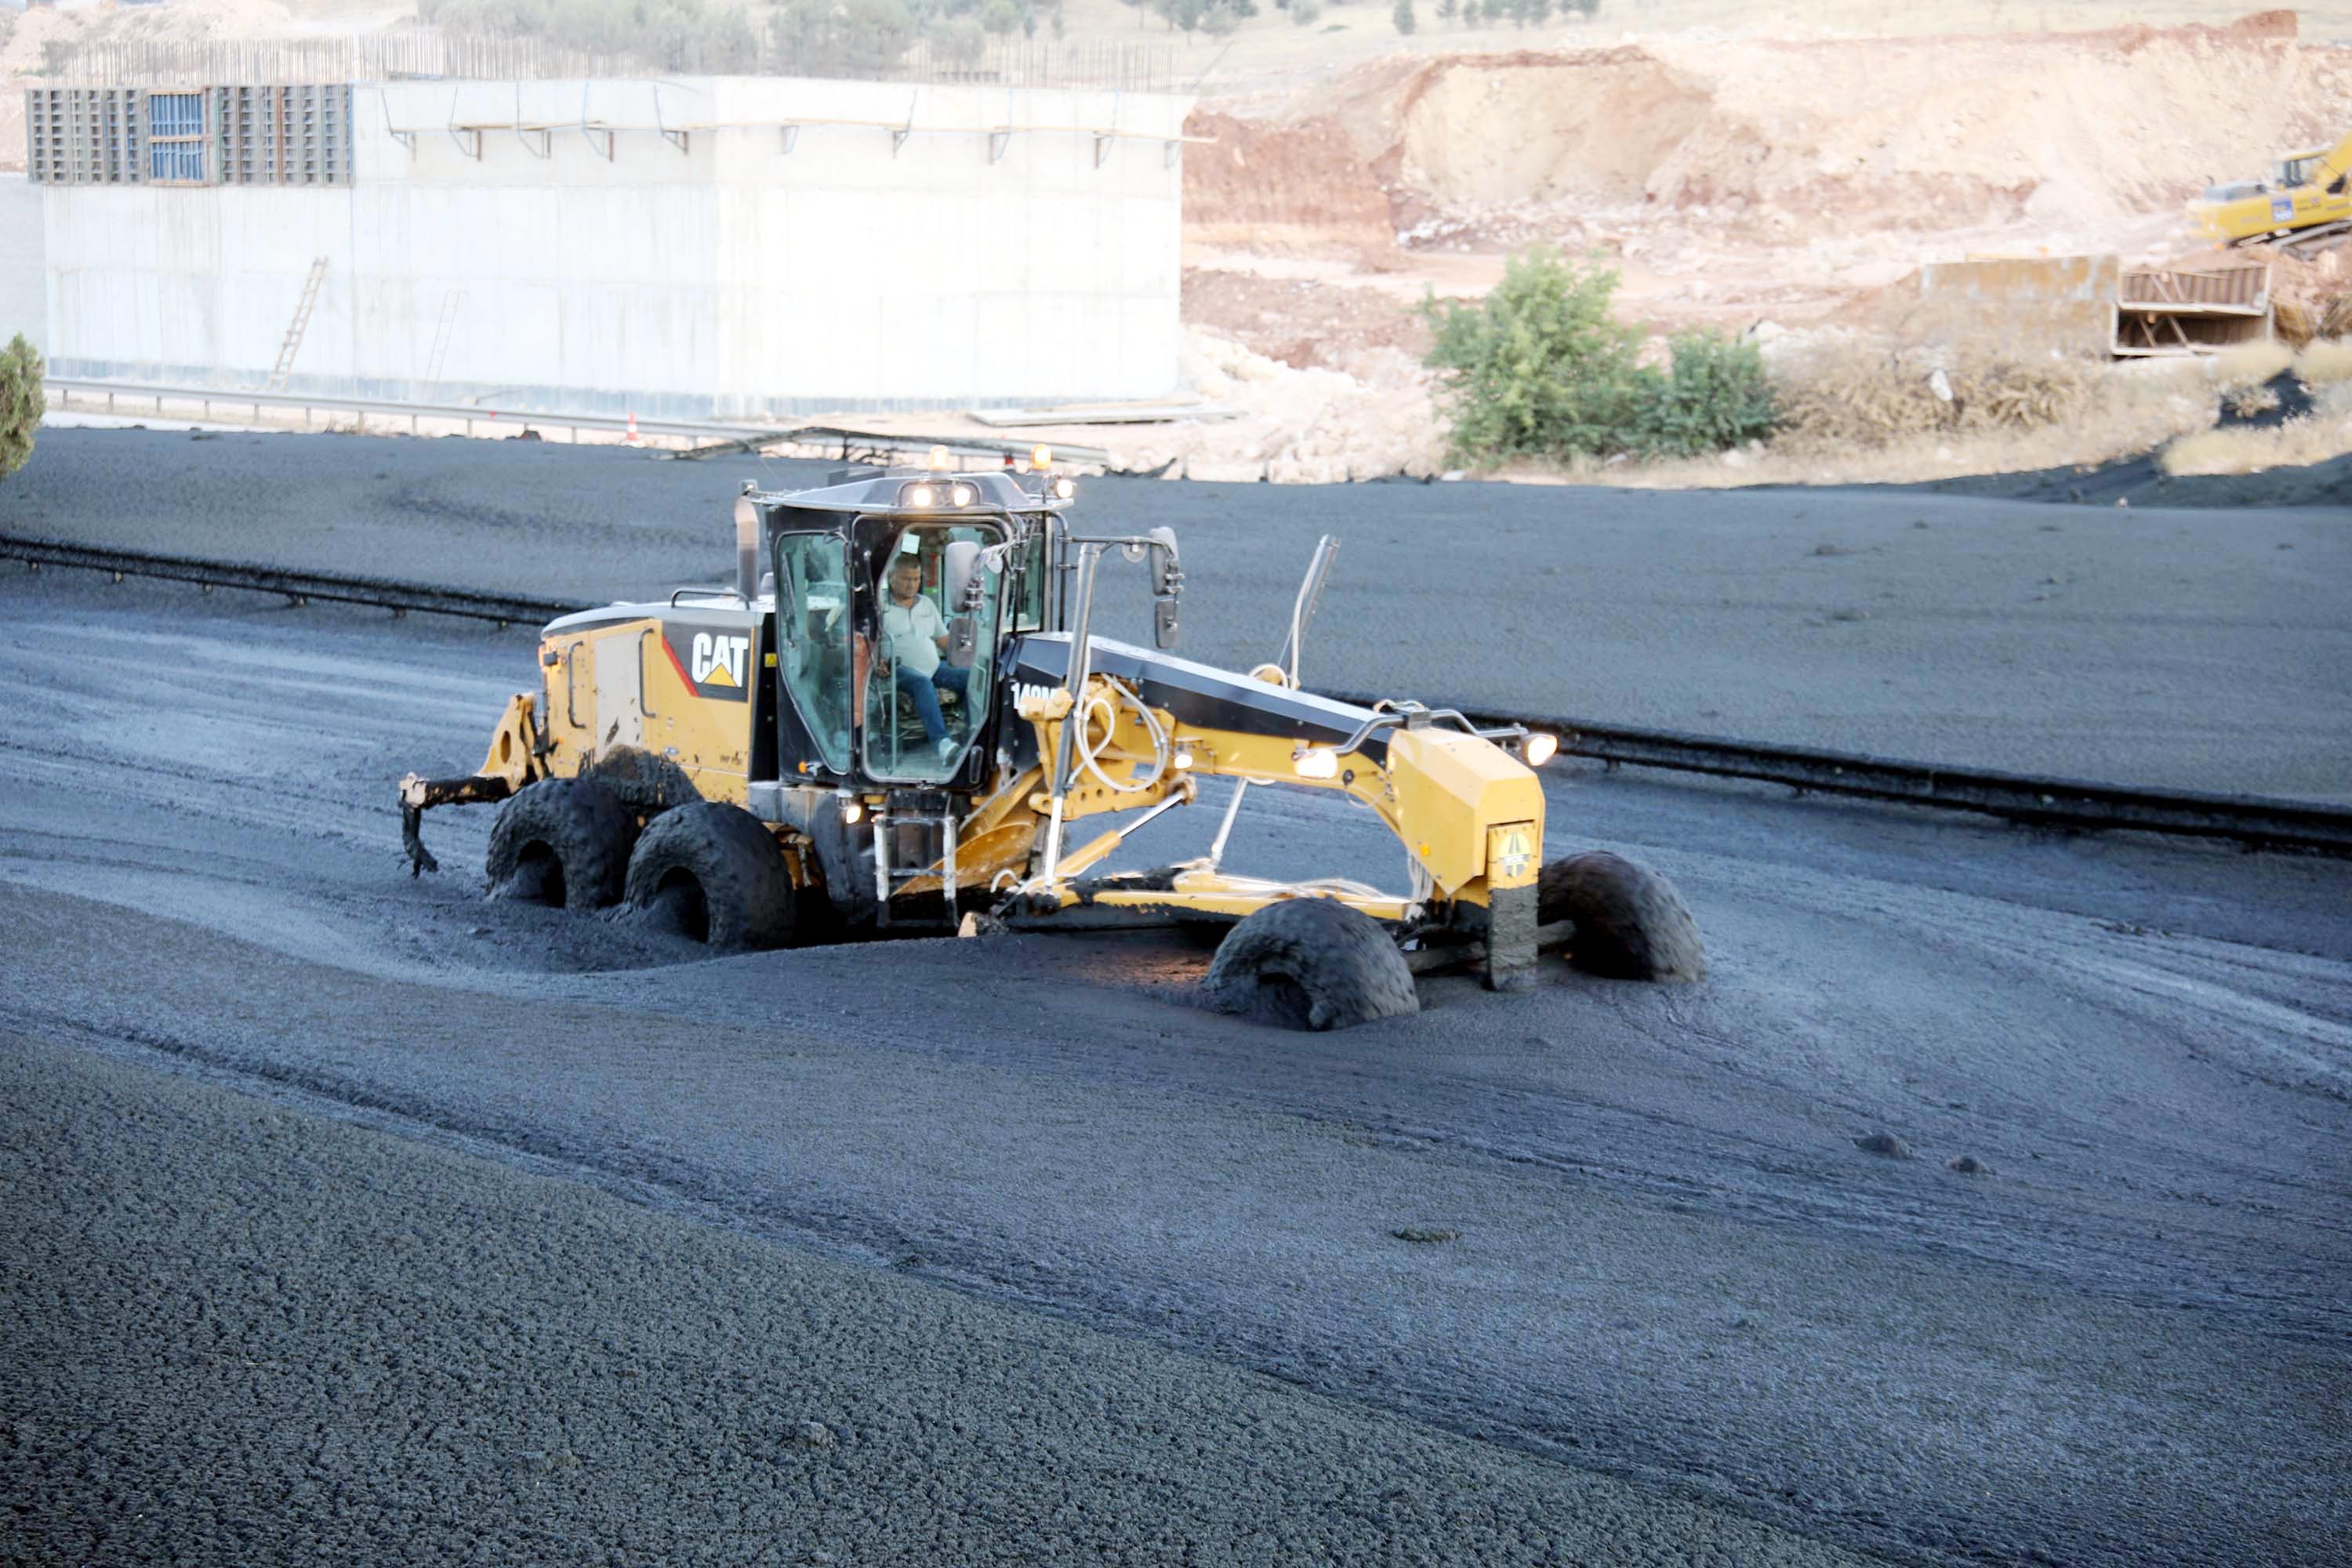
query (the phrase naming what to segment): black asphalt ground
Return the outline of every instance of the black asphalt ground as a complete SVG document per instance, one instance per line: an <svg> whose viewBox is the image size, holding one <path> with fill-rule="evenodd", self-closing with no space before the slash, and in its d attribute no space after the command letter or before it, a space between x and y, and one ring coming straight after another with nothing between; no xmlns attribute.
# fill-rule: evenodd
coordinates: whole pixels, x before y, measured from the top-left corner
<svg viewBox="0 0 2352 1568"><path fill-rule="evenodd" d="M1172 524L1185 544L1187 652L1243 668L1275 654L1297 577L1320 533L1339 535L1343 549L1302 669L1318 686L2039 773L2230 793L2352 799L2352 510L2336 504L2241 510L2051 504L1902 489L1680 492L1473 484L1269 487L1104 479L1084 485L1081 516L1106 531ZM620 447L541 443L71 429L43 432L34 463L0 488L0 531L605 602L731 572L730 500L746 479L786 488L822 478L824 467L733 458L679 463ZM1111 635L1139 636L1141 596L1111 573L1104 595Z"/></svg>
<svg viewBox="0 0 2352 1568"><path fill-rule="evenodd" d="M1714 973L1695 989L1612 984L1558 972L1525 998L1433 980L1421 1015L1326 1037L1268 1031L1197 1006L1203 950L1154 940L1032 937L817 949L708 961L673 937L476 895L487 812L436 814L444 878L401 875L390 781L471 764L505 692L531 679L530 635L62 574L0 576L0 681L16 695L0 755L1 1447L10 1484L0 1555L45 1562L512 1561L1803 1563L2336 1565L2351 1533L2352 906L2342 865L2133 837L2047 837L1986 824L1570 770L1550 780L1547 852L1606 844L1672 874L1707 932ZM1235 837L1236 869L1397 878L1396 852L1359 813L1268 790ZM1209 810L1157 824L1139 855L1185 854L1213 827Z"/></svg>
<svg viewBox="0 0 2352 1568"><path fill-rule="evenodd" d="M1866 1562L1692 1502L1544 1461L1146 1341L1088 1330L646 1207L549 1168L418 1140L419 1127L243 1093L88 1047L0 1032L6 1308L0 1424L9 1507L0 1513L0 1560L20 1563L811 1564L1414 1563L1828 1565Z"/></svg>

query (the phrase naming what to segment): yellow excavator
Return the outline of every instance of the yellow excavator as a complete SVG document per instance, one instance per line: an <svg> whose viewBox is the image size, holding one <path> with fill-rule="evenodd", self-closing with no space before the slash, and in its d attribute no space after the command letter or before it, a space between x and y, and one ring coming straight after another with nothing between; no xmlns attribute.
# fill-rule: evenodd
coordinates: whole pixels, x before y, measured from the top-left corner
<svg viewBox="0 0 2352 1568"><path fill-rule="evenodd" d="M1074 482L1041 447L1017 471L954 471L940 448L928 468L845 469L813 490L744 493L735 503L736 582L565 616L543 629L538 689L513 696L474 775L401 781L404 841L414 872L438 868L420 837L423 813L446 805L499 803L485 866L489 892L587 910L611 905L721 948L761 948L860 935L927 935L1189 923L1227 926L1206 979L1218 1005L1291 1025L1327 1029L1418 1009L1415 974L1467 967L1496 991L1531 984L1541 952L1559 952L1587 971L1635 979L1699 979L1706 957L1685 905L1663 877L1604 850L1542 863L1545 797L1536 773L1558 738L1401 700L1360 708L1300 689L1297 657L1338 548L1325 538L1296 597L1277 658L1241 674L1175 657L1183 576L1173 531L1094 536L1073 525ZM1246 795L1274 785L1334 792L1367 809L1403 847L1405 887L1392 892L1342 878L1275 881L1227 869L1224 850ZM1139 872L1099 869L1130 837L1216 776L1235 780L1207 855ZM1154 649L1090 632L1097 574L1120 559L1145 568L1152 588ZM1080 843L1069 830L1087 816L1116 823Z"/></svg>
<svg viewBox="0 0 2352 1568"><path fill-rule="evenodd" d="M2223 244L2241 245L2274 240L2290 247L2309 245L2352 231L2352 132L2333 146L2293 153L2274 164L2267 179L2210 186L2188 206L2190 219L2200 232Z"/></svg>

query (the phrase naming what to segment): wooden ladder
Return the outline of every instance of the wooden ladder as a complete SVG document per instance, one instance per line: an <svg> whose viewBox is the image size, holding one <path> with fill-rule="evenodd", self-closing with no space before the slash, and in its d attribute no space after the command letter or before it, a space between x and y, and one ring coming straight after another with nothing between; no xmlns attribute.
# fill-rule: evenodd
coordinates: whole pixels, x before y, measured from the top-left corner
<svg viewBox="0 0 2352 1568"><path fill-rule="evenodd" d="M283 390L314 308L329 262L329 257L320 256L314 260L307 277L296 310L288 329L266 390L274 393Z"/></svg>

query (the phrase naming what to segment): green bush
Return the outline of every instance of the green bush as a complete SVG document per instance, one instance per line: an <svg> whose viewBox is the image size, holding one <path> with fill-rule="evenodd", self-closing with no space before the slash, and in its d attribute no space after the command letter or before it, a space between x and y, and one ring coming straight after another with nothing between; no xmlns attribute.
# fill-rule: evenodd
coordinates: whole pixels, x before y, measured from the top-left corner
<svg viewBox="0 0 2352 1568"><path fill-rule="evenodd" d="M1573 264L1548 247L1537 247L1508 261L1504 279L1475 305L1425 298L1422 310L1436 336L1427 363L1445 374L1444 395L1455 456L1484 466L1523 456L1603 455L1621 448L1636 393L1634 357L1639 333L1616 321L1610 306L1619 280L1615 272Z"/></svg>
<svg viewBox="0 0 2352 1568"><path fill-rule="evenodd" d="M43 358L20 333L0 353L0 479L22 468L32 453L37 430L46 414Z"/></svg>
<svg viewBox="0 0 2352 1568"><path fill-rule="evenodd" d="M1571 262L1549 247L1536 247L1509 261L1503 281L1475 305L1425 299L1422 309L1435 335L1426 363L1442 373L1441 401L1450 420L1453 458L1485 468L1518 457L1685 456L1719 450L1769 432L1775 416L1769 385L1756 349L1710 331L1680 333L1671 341L1671 369L1658 370L1636 363L1642 332L1617 321L1611 307L1620 277L1612 270Z"/></svg>
<svg viewBox="0 0 2352 1568"><path fill-rule="evenodd" d="M1665 374L1643 370L1629 447L1639 455L1653 458L1697 456L1723 450L1770 435L1776 422L1776 401L1758 347L1708 329L1675 334L1670 341L1671 370Z"/></svg>

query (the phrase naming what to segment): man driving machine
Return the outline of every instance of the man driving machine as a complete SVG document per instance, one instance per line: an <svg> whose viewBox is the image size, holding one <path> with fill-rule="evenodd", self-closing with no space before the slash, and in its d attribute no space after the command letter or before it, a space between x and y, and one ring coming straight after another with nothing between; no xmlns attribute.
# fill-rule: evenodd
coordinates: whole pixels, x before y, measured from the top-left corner
<svg viewBox="0 0 2352 1568"><path fill-rule="evenodd" d="M895 666L897 689L913 703L928 738L943 758L953 755L957 743L948 736L939 695L942 687L965 696L971 670L942 662L950 643L949 630L938 605L920 593L923 569L919 558L906 553L895 559L887 574L889 595L881 610L880 627Z"/></svg>

